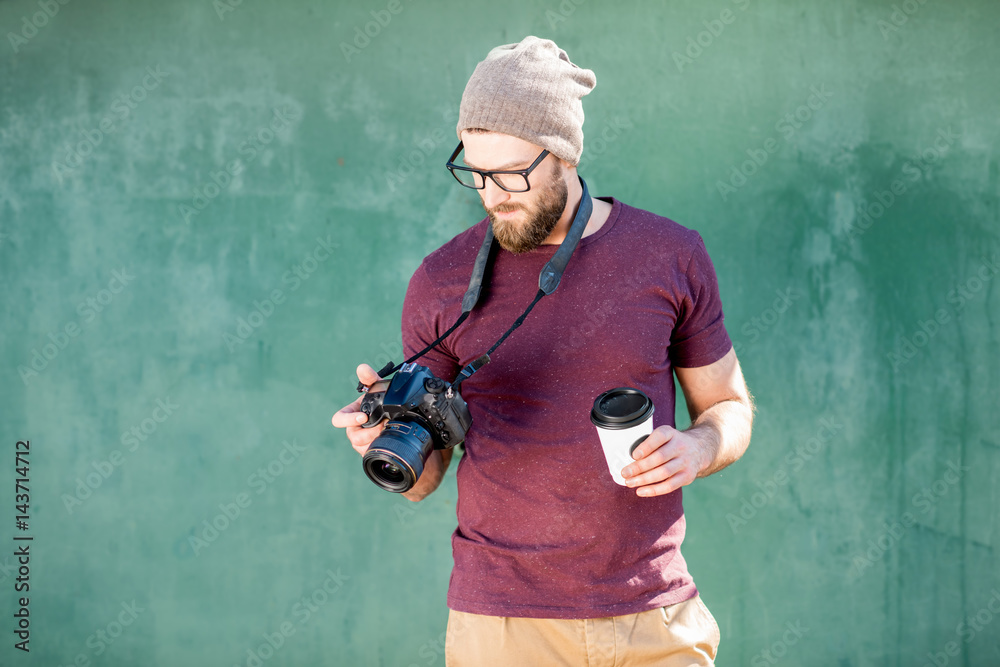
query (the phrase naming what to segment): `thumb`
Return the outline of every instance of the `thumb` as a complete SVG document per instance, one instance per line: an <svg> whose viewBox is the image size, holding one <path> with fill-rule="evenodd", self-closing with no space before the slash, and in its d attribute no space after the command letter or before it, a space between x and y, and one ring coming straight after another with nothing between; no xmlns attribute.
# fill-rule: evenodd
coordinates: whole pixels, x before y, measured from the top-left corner
<svg viewBox="0 0 1000 667"><path fill-rule="evenodd" d="M365 385L370 385L380 379L377 372L372 367L367 364L360 364L357 369L357 375L359 380Z"/></svg>

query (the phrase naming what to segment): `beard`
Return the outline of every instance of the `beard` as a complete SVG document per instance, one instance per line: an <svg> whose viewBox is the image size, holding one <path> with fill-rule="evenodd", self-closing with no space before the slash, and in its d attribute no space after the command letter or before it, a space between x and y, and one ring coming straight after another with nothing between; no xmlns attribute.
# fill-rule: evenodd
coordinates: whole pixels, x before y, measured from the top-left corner
<svg viewBox="0 0 1000 667"><path fill-rule="evenodd" d="M565 209L568 198L568 189L560 173L556 170L550 179L548 186L541 194L534 206L528 207L518 205L502 204L492 209L487 209L487 213L491 221L494 235L503 249L515 254L521 254L536 249L552 233ZM522 210L522 221L498 218L496 212L505 212Z"/></svg>

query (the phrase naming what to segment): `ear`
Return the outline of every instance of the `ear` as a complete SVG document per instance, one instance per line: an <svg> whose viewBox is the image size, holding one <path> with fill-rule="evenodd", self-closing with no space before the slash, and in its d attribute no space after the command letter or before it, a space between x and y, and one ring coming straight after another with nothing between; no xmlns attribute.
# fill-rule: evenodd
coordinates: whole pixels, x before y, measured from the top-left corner
<svg viewBox="0 0 1000 667"><path fill-rule="evenodd" d="M559 174L565 179L570 181L576 176L576 166L563 159L553 155L556 159L556 163Z"/></svg>

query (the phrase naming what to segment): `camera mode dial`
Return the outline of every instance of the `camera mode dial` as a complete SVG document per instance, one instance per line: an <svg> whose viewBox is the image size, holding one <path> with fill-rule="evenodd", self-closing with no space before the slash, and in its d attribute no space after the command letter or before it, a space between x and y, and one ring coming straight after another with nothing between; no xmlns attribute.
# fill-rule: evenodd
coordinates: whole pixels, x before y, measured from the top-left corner
<svg viewBox="0 0 1000 667"><path fill-rule="evenodd" d="M424 380L424 387L428 392L438 394L445 390L446 383L442 379L435 377L430 377Z"/></svg>

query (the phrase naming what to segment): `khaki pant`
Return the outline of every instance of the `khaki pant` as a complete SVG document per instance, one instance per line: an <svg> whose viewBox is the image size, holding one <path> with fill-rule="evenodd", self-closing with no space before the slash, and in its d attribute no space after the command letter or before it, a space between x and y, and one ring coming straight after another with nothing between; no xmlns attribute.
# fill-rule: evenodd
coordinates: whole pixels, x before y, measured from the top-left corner
<svg viewBox="0 0 1000 667"><path fill-rule="evenodd" d="M488 616L449 610L445 650L447 667L668 667L713 666L720 639L720 631L714 618L698 595L684 602L635 614L593 619L549 619Z"/></svg>

